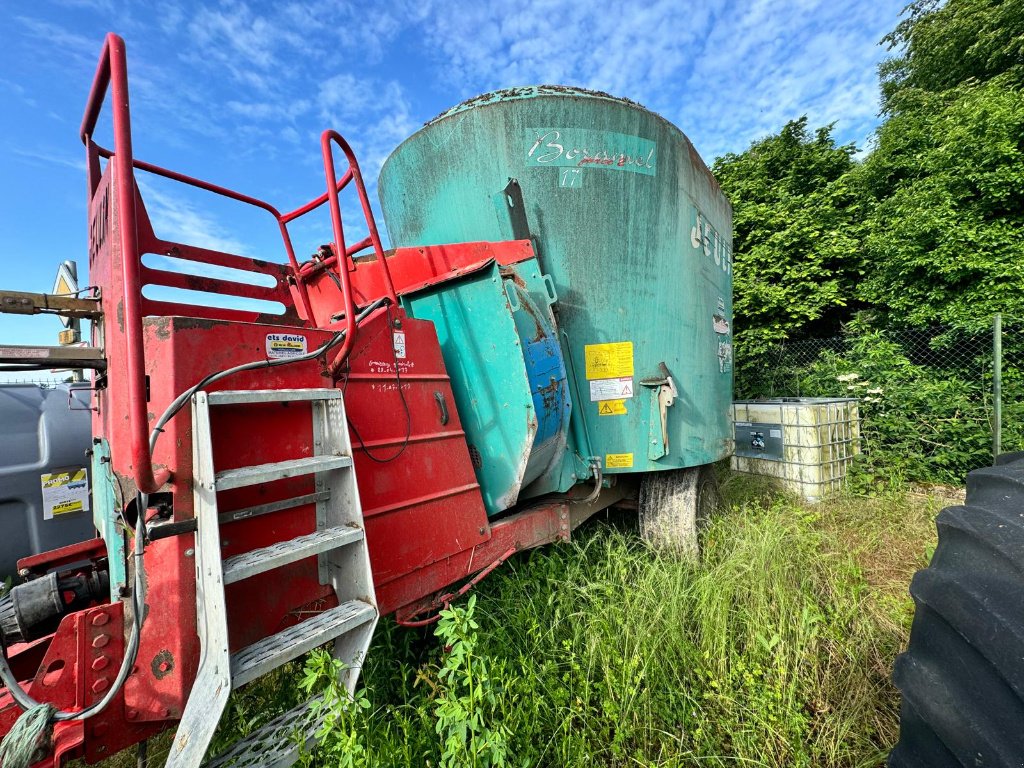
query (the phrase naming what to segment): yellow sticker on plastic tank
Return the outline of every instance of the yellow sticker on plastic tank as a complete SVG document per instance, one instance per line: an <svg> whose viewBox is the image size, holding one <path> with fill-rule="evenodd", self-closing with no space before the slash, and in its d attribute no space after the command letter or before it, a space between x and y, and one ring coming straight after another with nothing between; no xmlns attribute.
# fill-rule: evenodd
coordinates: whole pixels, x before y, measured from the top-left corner
<svg viewBox="0 0 1024 768"><path fill-rule="evenodd" d="M616 468L633 468L633 453L625 453L623 454L606 454L605 463L605 467L609 469Z"/></svg>
<svg viewBox="0 0 1024 768"><path fill-rule="evenodd" d="M585 345L585 366L587 379L602 379L626 377L634 376L633 351L633 345L630 341L612 343Z"/></svg>
<svg viewBox="0 0 1024 768"><path fill-rule="evenodd" d="M598 412L600 416L627 415L625 400L606 400L598 402Z"/></svg>

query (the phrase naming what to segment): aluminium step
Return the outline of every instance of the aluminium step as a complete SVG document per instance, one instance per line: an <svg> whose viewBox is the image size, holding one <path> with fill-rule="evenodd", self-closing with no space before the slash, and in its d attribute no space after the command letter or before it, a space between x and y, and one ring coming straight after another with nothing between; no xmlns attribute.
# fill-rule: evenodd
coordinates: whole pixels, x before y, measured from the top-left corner
<svg viewBox="0 0 1024 768"><path fill-rule="evenodd" d="M340 389L324 388L312 388L308 389L250 390L226 390L207 393L209 405L226 405L285 402L320 401L341 399L343 395Z"/></svg>
<svg viewBox="0 0 1024 768"><path fill-rule="evenodd" d="M303 749L308 748L322 724L327 711L317 706L321 697L314 697L272 720L266 725L237 742L224 752L202 764L202 768L287 768L298 762Z"/></svg>
<svg viewBox="0 0 1024 768"><path fill-rule="evenodd" d="M335 470L352 466L351 456L335 455L318 455L303 458L226 470L216 473L215 488L219 491L261 484L287 478Z"/></svg>
<svg viewBox="0 0 1024 768"><path fill-rule="evenodd" d="M224 559L223 564L223 584L228 585L267 571L362 540L365 532L359 527L345 525L328 528L291 539L277 542L273 544Z"/></svg>
<svg viewBox="0 0 1024 768"><path fill-rule="evenodd" d="M353 600L326 611L253 644L232 655L231 660L232 688L237 688L328 642L372 621L376 616L376 609L368 603L358 600Z"/></svg>

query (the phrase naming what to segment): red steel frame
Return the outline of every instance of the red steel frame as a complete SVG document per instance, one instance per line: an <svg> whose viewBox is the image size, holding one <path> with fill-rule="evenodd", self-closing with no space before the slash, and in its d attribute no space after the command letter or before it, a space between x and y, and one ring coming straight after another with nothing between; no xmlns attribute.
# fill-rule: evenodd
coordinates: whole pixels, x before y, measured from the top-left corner
<svg viewBox="0 0 1024 768"><path fill-rule="evenodd" d="M309 323L313 319L303 273L296 258L287 225L329 201L336 246L348 257L371 245L378 258L388 297L397 305L397 299L356 158L349 144L335 131L324 131L321 143L327 178L327 192L293 211L283 214L268 202L133 158L125 42L112 32L106 37L81 125L80 136L86 147L90 191L95 194L100 180L100 156L113 162L118 180L118 209L128 215L129 226L120 226L120 245L124 262L123 281L125 342L127 347L127 361L134 478L139 491L155 493L171 478L170 470L154 470L150 453L147 426L144 348L142 334L141 253L135 215L137 192L133 172L136 168L263 209L272 215L278 224L293 273L303 318ZM348 250L345 245L338 193L354 180L370 232L370 236ZM343 259L336 259L335 266L343 287L346 339L331 365L335 370L354 340L355 314L348 272ZM92 138L109 87L111 91L114 151L98 146ZM349 165L340 180L336 178L331 141L342 147ZM219 281L222 290L226 281Z"/></svg>
<svg viewBox="0 0 1024 768"><path fill-rule="evenodd" d="M402 443L384 411L383 391L403 392L403 403L416 402L414 446L386 469L370 459L366 446L354 451L366 521L380 609L408 625L429 622L428 614L465 592L517 551L563 539L590 514L620 499L621 489L606 491L597 503L572 507L566 497L542 501L493 523L487 519L457 414L443 415L438 430L435 399L452 396L433 325L404 316L397 296L471 273L495 261L507 268L535 256L529 240L402 248L385 255L355 154L341 135L329 129L320 136L327 191L286 214L262 200L133 158L125 44L116 34L106 38L81 126L90 194L90 262L95 258L102 296L110 381L104 414L94 415L94 432L110 440L113 470L145 493L172 492L176 521L191 518L191 421L175 416L158 451L168 464L157 464L149 448L150 409L158 409L207 373L258 358L262 334L279 329L301 331L313 349L340 329L346 332L343 345L320 370L316 361L280 368L262 378L246 374L233 379L229 388L324 386L323 377L345 388L348 412L368 418L378 445ZM193 680L196 659L194 570L189 560L190 534L150 543L146 553L151 615L143 632L139 668L108 710L90 721L59 723L54 732L55 755L41 765L59 766L63 756L82 755L91 763L171 725ZM159 239L152 229L134 179L135 168L268 211L277 222L288 258L285 266ZM52 637L10 650L12 667L60 707L82 709L101 695L105 669L121 663L124 626L123 605L117 601L68 615ZM248 593L229 588L233 647L267 635L298 610L327 609L334 594L318 585L315 559L300 562L286 579L269 576ZM215 452L217 462L245 466L264 455L278 461L273 431L296 444L296 415L269 414L270 435L237 445L250 420L245 413L226 413L215 427L224 438ZM287 312L277 318L240 310L152 300L142 294L144 284L282 302ZM236 522L224 556L271 543L275 535L298 535L314 524L308 504L258 527ZM332 218L333 252L300 265L287 226L327 203ZM272 288L149 268L140 259L147 252L273 276ZM21 560L19 567L32 575L107 555L102 540L94 541ZM369 233L362 241L346 245L338 193L354 182ZM421 372L383 374L394 328L400 327L420 349L408 353ZM92 138L108 88L112 98L114 150L99 146ZM178 677L150 677L142 660L172 648ZM453 474L432 477L432 491L424 496L420 463L426 450ZM357 329L356 310L384 296L391 301L396 315L379 310ZM18 713L5 690L0 689L0 734L7 733ZM348 168L337 177L333 148L343 152ZM235 505L254 504L252 499L232 495ZM49 669L64 669L54 684Z"/></svg>

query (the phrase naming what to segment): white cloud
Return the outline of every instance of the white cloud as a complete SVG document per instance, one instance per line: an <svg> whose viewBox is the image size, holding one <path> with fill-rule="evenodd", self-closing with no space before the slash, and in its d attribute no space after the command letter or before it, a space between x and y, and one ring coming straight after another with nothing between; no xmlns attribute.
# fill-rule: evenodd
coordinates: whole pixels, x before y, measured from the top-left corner
<svg viewBox="0 0 1024 768"><path fill-rule="evenodd" d="M71 169L84 175L87 167L84 158L75 159L57 152L48 152L44 150L15 147L9 150L16 156L34 165L51 165Z"/></svg>
<svg viewBox="0 0 1024 768"><path fill-rule="evenodd" d="M613 9L571 0L527 0L512 7L505 3L435 4L424 24L430 46L439 52L437 65L448 83L458 87L460 98L500 87L541 83L579 85L630 98L667 117L689 134L709 163L720 153L743 150L754 140L779 129L786 121L808 113L814 126L837 120L840 139L862 142L873 127L878 107L876 65L884 52L876 43L894 24L904 0L889 0L853 6L820 0L754 0L744 3L710 0L699 4L657 0Z"/></svg>
<svg viewBox="0 0 1024 768"><path fill-rule="evenodd" d="M192 202L140 179L138 182L155 234L162 239L238 255L245 255L249 249L246 244L228 234L225 226L210 214L202 211ZM210 271L208 276L217 276Z"/></svg>

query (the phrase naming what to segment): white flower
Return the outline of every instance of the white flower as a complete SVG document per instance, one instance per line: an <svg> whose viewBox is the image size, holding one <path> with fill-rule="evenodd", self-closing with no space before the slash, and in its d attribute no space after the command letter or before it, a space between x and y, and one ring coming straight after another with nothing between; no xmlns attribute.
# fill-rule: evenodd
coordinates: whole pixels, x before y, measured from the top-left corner
<svg viewBox="0 0 1024 768"><path fill-rule="evenodd" d="M853 390L857 389L857 386L852 384L846 387L847 390Z"/></svg>
<svg viewBox="0 0 1024 768"><path fill-rule="evenodd" d="M877 388L868 389L867 392L869 394L882 394L884 390L880 387L875 387Z"/></svg>
<svg viewBox="0 0 1024 768"><path fill-rule="evenodd" d="M866 397L862 399L864 400L864 402L874 403L881 402L881 398L871 397Z"/></svg>
<svg viewBox="0 0 1024 768"><path fill-rule="evenodd" d="M837 380L841 382L846 382L855 380L859 378L859 374L855 373L848 373L837 376Z"/></svg>

